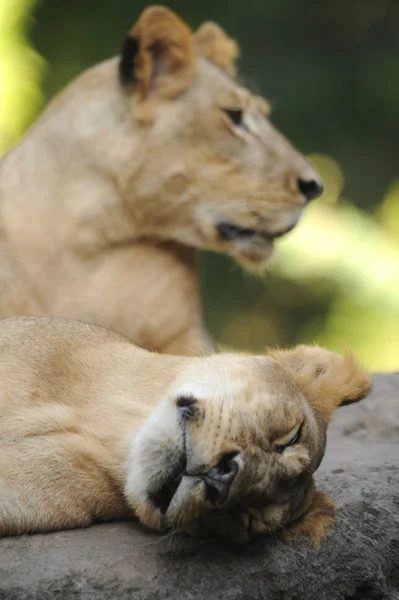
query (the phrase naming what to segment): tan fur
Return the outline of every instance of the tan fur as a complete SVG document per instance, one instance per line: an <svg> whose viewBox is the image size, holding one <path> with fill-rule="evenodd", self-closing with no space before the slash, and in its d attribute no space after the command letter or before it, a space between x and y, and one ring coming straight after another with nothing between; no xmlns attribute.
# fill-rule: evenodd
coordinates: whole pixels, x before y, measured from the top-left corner
<svg viewBox="0 0 399 600"><path fill-rule="evenodd" d="M148 8L144 11L136 25L130 30L130 36L139 40L140 44L138 53L132 66L132 72L138 84L134 88L136 103L135 120L148 120L150 115L153 116L149 106L155 107L161 98L175 98L189 85L194 77L196 62L194 52L193 37L188 27L173 12L161 6Z"/></svg>
<svg viewBox="0 0 399 600"><path fill-rule="evenodd" d="M214 24L205 24L195 36L175 14L164 7L148 7L130 32L139 47L130 67L135 81L122 86L118 80L118 58L107 61L83 73L54 100L18 146L0 162L0 318L23 314L61 316L83 320L119 331L145 348L181 354L196 354L213 348L203 323L196 269L196 248L227 253L248 268L260 270L268 263L273 247L272 237L296 225L306 202L297 188L297 178L318 178L309 164L273 127L265 115L268 106L229 76L236 52L234 43ZM261 232L253 239L223 239L216 227L222 222ZM224 109L243 109L244 126L234 126Z"/></svg>
<svg viewBox="0 0 399 600"><path fill-rule="evenodd" d="M348 351L343 363L341 357L319 347L299 346L291 354L287 360L286 351L278 351L269 353L272 357L281 362L291 371L299 387L309 399L314 410L328 423L333 413L338 406L357 402L370 392L368 375L364 373L359 375L357 362L354 356Z"/></svg>
<svg viewBox="0 0 399 600"><path fill-rule="evenodd" d="M227 36L223 30L215 23L211 22L205 22L197 31L195 37L196 48L200 54L224 70L228 74L233 77L236 75L236 62L239 56L239 48L236 42Z"/></svg>
<svg viewBox="0 0 399 600"><path fill-rule="evenodd" d="M310 504L305 513L299 520L290 524L279 536L285 541L289 541L299 536L304 535L308 537L313 547L317 549L326 538L329 530L335 519L335 506L333 501L326 493L317 490L311 498Z"/></svg>
<svg viewBox="0 0 399 600"><path fill-rule="evenodd" d="M201 535L211 532L239 541L291 525L289 536L305 532L317 545L333 520L333 503L323 494L315 492L312 477L324 455L327 421L317 415L313 385L320 367L331 392L323 402L331 413L340 403L363 396L371 386L368 376L350 359L316 348L280 352L278 357L223 354L201 358L178 357L148 353L117 334L83 323L59 319L16 318L0 321L0 534L6 535L86 526L98 520L138 517L146 526L159 531L168 526ZM205 475L213 468L225 470L235 468L235 477L221 502L211 497ZM293 372L290 367L293 356L300 366ZM342 371L346 389L337 379ZM331 393L336 383L338 393Z"/></svg>

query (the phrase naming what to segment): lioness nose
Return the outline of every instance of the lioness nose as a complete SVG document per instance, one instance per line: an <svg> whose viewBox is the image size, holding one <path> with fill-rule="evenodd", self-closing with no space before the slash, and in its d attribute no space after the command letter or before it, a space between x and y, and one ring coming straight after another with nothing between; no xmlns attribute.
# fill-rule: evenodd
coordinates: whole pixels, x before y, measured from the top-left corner
<svg viewBox="0 0 399 600"><path fill-rule="evenodd" d="M309 201L314 199L320 196L323 191L323 187L322 183L318 181L313 179L309 180L305 180L298 177L298 186L300 191L305 197Z"/></svg>
<svg viewBox="0 0 399 600"><path fill-rule="evenodd" d="M202 476L207 487L208 497L214 504L220 505L226 502L232 484L238 472L238 464L235 458L239 453L238 451L226 453L219 462L205 473Z"/></svg>

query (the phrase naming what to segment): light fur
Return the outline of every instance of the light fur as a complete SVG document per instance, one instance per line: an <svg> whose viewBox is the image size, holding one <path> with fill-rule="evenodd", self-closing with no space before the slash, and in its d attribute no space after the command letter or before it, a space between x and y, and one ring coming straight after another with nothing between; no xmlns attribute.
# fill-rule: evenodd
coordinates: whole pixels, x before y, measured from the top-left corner
<svg viewBox="0 0 399 600"><path fill-rule="evenodd" d="M370 389L370 379L351 358L340 356L319 348L300 348L266 356L223 354L200 358L161 355L142 350L123 337L88 324L60 319L25 317L0 321L0 534L5 535L83 527L100 520L138 517L145 526L157 531L170 527L201 535L212 532L239 541L293 524L292 534L306 532L316 545L325 535L334 515L332 500L320 492L315 493L312 475L324 456L327 422L334 410L344 402L360 400ZM204 474L227 457L237 472L226 497L217 507L208 493ZM289 441L300 428L295 445Z"/></svg>
<svg viewBox="0 0 399 600"><path fill-rule="evenodd" d="M69 85L49 106L23 139L0 163L0 316L45 315L76 318L120 332L147 349L179 354L197 354L214 348L204 325L196 269L196 248L228 253L249 269L261 270L268 263L273 247L272 237L283 233L297 224L306 202L298 189L297 178L318 179L311 166L272 125L265 114L268 105L227 74L234 72L237 47L216 24L205 23L195 35L174 13L162 7L147 8L130 32L121 60L114 58L89 69ZM222 239L216 226L224 222L259 232L253 239ZM224 109L242 109L243 126L235 126ZM118 82L118 69L132 81Z"/></svg>

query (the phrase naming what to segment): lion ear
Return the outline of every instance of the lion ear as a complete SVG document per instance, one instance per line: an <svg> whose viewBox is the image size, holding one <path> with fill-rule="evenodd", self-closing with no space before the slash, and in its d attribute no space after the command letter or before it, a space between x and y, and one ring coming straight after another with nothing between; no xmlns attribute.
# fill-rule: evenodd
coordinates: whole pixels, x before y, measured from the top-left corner
<svg viewBox="0 0 399 600"><path fill-rule="evenodd" d="M216 23L208 21L203 23L195 34L195 45L198 53L218 66L231 76L235 76L236 72L236 62L239 56L239 48L236 42L227 35Z"/></svg>
<svg viewBox="0 0 399 600"><path fill-rule="evenodd" d="M125 41L122 51L119 66L119 74L122 85L131 87L137 100L143 102L149 97L172 98L180 94L190 83L194 75L195 67L195 54L193 36L188 26L172 11L162 6L153 6L144 10L136 24L131 29Z"/></svg>
<svg viewBox="0 0 399 600"><path fill-rule="evenodd" d="M360 366L354 356L348 352L345 357L317 346L298 346L292 350L271 352L269 355L290 371L297 384L308 400L313 409L328 423L337 407L360 401L369 394L372 388L371 378Z"/></svg>

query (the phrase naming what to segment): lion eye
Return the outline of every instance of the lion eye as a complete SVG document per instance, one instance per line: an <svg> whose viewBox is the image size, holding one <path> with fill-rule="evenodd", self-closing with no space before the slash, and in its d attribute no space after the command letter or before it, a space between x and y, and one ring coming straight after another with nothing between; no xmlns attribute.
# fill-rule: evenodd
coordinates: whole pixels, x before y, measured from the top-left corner
<svg viewBox="0 0 399 600"><path fill-rule="evenodd" d="M291 446L295 444L299 441L300 433L300 429L298 429L298 430L291 440L287 443L286 442L285 447Z"/></svg>
<svg viewBox="0 0 399 600"><path fill-rule="evenodd" d="M283 445L276 445L275 448L276 452L280 453L280 454L288 447L295 445L299 440L301 435L302 427L303 426L300 426L295 434L288 442Z"/></svg>
<svg viewBox="0 0 399 600"><path fill-rule="evenodd" d="M230 119L235 126L241 126L244 124L243 121L243 111L240 109L223 109L225 113Z"/></svg>

